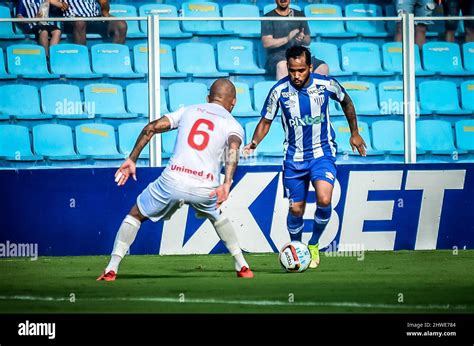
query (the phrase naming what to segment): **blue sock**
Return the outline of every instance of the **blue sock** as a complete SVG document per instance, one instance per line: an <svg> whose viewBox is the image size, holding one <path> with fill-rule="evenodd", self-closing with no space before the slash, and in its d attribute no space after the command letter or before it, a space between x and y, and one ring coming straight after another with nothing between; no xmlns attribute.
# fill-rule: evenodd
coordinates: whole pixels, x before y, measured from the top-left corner
<svg viewBox="0 0 474 346"><path fill-rule="evenodd" d="M321 235L326 227L330 219L332 210L332 206L331 205L324 207L318 206L315 214L313 226L313 233L311 238L308 243L310 245L315 245L319 243L319 239Z"/></svg>
<svg viewBox="0 0 474 346"><path fill-rule="evenodd" d="M301 241L302 236L302 232L304 224L303 217L299 217L293 216L289 211L287 218L287 225L290 236L291 241Z"/></svg>

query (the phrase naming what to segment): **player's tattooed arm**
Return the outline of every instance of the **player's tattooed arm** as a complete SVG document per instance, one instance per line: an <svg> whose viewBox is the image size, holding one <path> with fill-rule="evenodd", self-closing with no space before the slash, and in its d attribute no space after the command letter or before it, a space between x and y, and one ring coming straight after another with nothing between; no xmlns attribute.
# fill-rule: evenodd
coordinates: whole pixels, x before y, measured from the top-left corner
<svg viewBox="0 0 474 346"><path fill-rule="evenodd" d="M161 117L161 118L151 122L144 127L139 136L131 153L129 157L132 161L136 162L140 154L143 149L150 141L154 134L159 133L165 132L171 129L171 125L169 119L165 116Z"/></svg>
<svg viewBox="0 0 474 346"><path fill-rule="evenodd" d="M228 139L228 145L226 158L225 169L225 175L224 184L232 184L233 177L237 167L240 154L239 149L242 143L241 139L235 135L231 135Z"/></svg>
<svg viewBox="0 0 474 346"><path fill-rule="evenodd" d="M357 119L354 105L349 95L346 93L342 102L340 102L341 108L342 108L348 122L351 133L350 142L353 151L357 150L361 156L366 156L366 144L362 137L360 136L357 123Z"/></svg>

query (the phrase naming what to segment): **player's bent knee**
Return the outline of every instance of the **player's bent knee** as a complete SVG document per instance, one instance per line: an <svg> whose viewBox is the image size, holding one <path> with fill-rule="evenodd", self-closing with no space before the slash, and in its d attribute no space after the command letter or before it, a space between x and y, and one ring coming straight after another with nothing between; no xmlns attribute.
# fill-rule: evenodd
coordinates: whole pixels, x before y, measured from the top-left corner
<svg viewBox="0 0 474 346"><path fill-rule="evenodd" d="M130 216L134 218L140 222L141 223L149 219L141 213L137 205L135 204L132 208L128 214L128 216Z"/></svg>
<svg viewBox="0 0 474 346"><path fill-rule="evenodd" d="M301 217L304 215L305 207L302 205L298 205L296 206L294 205L290 207L289 212L290 212L292 216L297 217Z"/></svg>
<svg viewBox="0 0 474 346"><path fill-rule="evenodd" d="M331 205L331 197L329 196L322 196L324 197L319 197L317 201L317 205L321 207L327 207Z"/></svg>

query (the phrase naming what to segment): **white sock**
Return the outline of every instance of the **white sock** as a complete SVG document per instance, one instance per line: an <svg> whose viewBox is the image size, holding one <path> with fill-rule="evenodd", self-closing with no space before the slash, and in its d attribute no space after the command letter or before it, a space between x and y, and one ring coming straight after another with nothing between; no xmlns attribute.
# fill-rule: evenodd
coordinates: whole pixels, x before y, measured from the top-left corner
<svg viewBox="0 0 474 346"><path fill-rule="evenodd" d="M235 267L236 271L240 271L244 265L245 266L248 268L249 268L249 266L244 257L242 253L242 252L239 253L233 256L235 261Z"/></svg>
<svg viewBox="0 0 474 346"><path fill-rule="evenodd" d="M221 217L213 223L215 229L218 235L230 253L234 257L235 263L235 267L237 271L240 271L243 266L247 266L249 269L249 266L245 259L243 255L236 235L233 227L230 221L227 217Z"/></svg>
<svg viewBox="0 0 474 346"><path fill-rule="evenodd" d="M129 215L127 215L123 221L118 231L115 239L114 246L111 259L106 269L106 272L112 270L116 273L118 273L118 268L121 261L124 257L135 239L137 233L141 225L140 221Z"/></svg>

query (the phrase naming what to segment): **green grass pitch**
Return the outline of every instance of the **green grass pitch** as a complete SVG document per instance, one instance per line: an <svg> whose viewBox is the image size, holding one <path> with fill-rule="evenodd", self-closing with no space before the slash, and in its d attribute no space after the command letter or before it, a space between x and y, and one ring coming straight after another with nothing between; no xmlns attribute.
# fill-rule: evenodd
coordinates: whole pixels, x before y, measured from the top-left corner
<svg viewBox="0 0 474 346"><path fill-rule="evenodd" d="M233 261L229 255L147 256L128 256L122 263L117 281L113 282L95 281L109 260L109 256L59 257L41 257L36 260L7 258L0 260L0 313L62 312L71 313L85 312L140 313L330 313L351 312L376 313L392 312L401 313L421 312L474 313L474 276L471 271L474 266L474 250L460 250L458 254L448 251L424 251L366 252L364 260L360 261L355 257L329 257L322 253L320 268L302 273L284 273L280 268L276 254L248 254L247 259L255 273L255 279L238 279L233 270Z"/></svg>

